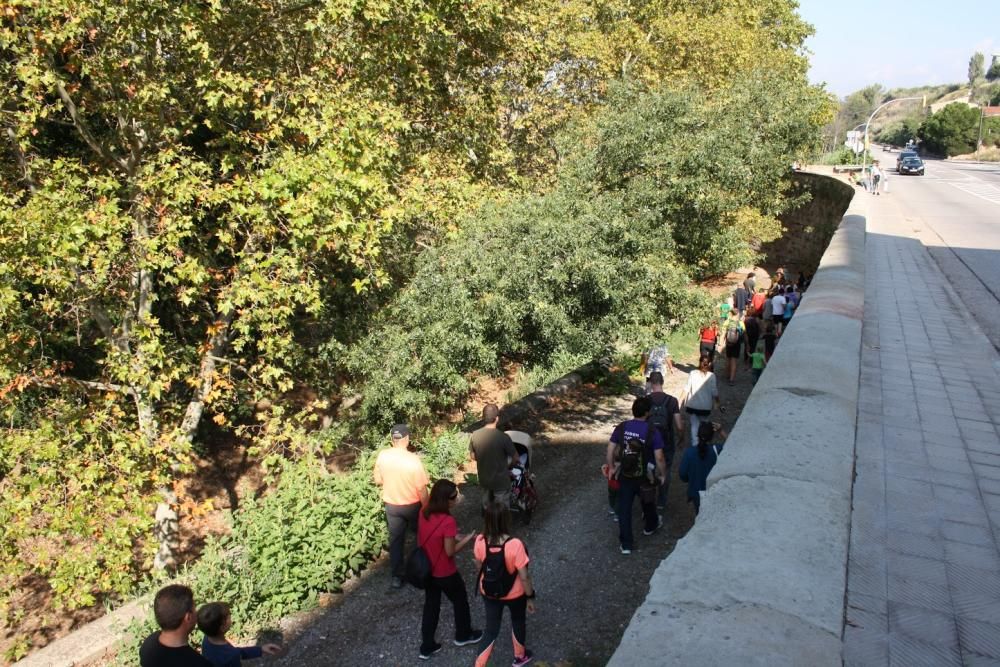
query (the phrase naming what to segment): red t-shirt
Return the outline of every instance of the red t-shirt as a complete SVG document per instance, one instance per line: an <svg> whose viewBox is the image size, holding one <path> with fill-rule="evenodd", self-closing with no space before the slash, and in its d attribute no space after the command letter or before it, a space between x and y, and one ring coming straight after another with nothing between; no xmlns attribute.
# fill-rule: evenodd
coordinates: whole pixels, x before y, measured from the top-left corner
<svg viewBox="0 0 1000 667"><path fill-rule="evenodd" d="M454 558L447 555L444 549L444 538L449 537L455 538L457 534L457 523L452 515L444 513L435 513L425 518L422 509L419 514L417 537L417 544L423 547L432 565L431 573L433 577L447 577L457 572L457 568Z"/></svg>
<svg viewBox="0 0 1000 667"><path fill-rule="evenodd" d="M762 313L765 301L766 301L766 295L762 293L755 293L752 298L751 304L755 313Z"/></svg>
<svg viewBox="0 0 1000 667"><path fill-rule="evenodd" d="M714 326L710 327L704 328L701 331L701 341L706 342L715 343L717 336L717 328Z"/></svg>

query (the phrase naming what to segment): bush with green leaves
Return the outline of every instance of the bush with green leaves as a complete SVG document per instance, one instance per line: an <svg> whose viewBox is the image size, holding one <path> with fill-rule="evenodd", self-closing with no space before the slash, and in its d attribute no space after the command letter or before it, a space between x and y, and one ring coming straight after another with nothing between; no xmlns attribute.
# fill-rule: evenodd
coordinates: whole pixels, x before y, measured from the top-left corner
<svg viewBox="0 0 1000 667"><path fill-rule="evenodd" d="M950 157L975 151L980 121L980 110L961 103L951 103L927 118L918 131L925 148L933 153Z"/></svg>

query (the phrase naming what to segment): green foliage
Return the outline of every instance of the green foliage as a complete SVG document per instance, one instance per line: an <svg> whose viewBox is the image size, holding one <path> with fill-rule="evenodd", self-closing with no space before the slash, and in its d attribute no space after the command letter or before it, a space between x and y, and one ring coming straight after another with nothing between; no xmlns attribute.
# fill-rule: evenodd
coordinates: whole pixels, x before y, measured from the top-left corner
<svg viewBox="0 0 1000 667"><path fill-rule="evenodd" d="M990 67L986 72L985 77L987 81L992 82L1000 81L1000 58L994 58L992 63Z"/></svg>
<svg viewBox="0 0 1000 667"><path fill-rule="evenodd" d="M920 128L919 135L925 147L932 152L949 157L972 152L976 147L980 118L980 110L960 103L954 103L946 106L928 118Z"/></svg>
<svg viewBox="0 0 1000 667"><path fill-rule="evenodd" d="M414 279L382 313L373 332L352 351L351 366L365 390L361 406L366 422L386 425L403 416L422 419L461 398L469 390L472 373L496 371L505 358L545 367L561 355L596 358L615 345L669 332L668 321L704 316L704 297L688 288L689 277L718 274L754 262L759 244L775 238L781 229L775 216L795 201L783 193L793 152L811 144L826 100L770 76L754 75L709 95L697 89L647 91L642 85L622 85L611 92L607 109L563 139L567 157L556 187L548 193L504 200L483 207L463 223L461 235L421 256Z"/></svg>
<svg viewBox="0 0 1000 667"><path fill-rule="evenodd" d="M0 477L3 489L0 499L0 579L4 584L0 598L0 613L9 626L20 611L9 606L8 596L16 594L20 578L31 575L48 581L58 610L91 606L108 596L126 596L148 564L149 548L135 547L149 527L146 518L134 511L148 501L157 478L153 471L165 472L164 453L145 449L133 434L116 429L115 402L91 405L53 395L43 396L34 391L36 400L44 400L45 408L34 413L38 423L0 433ZM76 425L72 431L65 428L67 422Z"/></svg>
<svg viewBox="0 0 1000 667"><path fill-rule="evenodd" d="M845 147L842 147L835 152L824 154L818 161L819 164L830 165L860 165L863 158L869 165L872 161L871 152L867 152L863 155Z"/></svg>
<svg viewBox="0 0 1000 667"><path fill-rule="evenodd" d="M879 129L875 134L875 139L879 142L886 143L897 146L905 146L908 142L917 140L920 126L923 120L920 116L910 116L902 120L891 123Z"/></svg>
<svg viewBox="0 0 1000 667"><path fill-rule="evenodd" d="M969 61L968 70L968 80L970 88L974 90L984 77L984 68L985 58L984 54L980 52L975 52Z"/></svg>

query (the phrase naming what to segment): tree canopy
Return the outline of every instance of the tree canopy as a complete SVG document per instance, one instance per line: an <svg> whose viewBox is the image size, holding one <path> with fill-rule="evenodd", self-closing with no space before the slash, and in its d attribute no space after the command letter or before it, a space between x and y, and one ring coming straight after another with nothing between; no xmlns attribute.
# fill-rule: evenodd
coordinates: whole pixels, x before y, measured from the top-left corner
<svg viewBox="0 0 1000 667"><path fill-rule="evenodd" d="M78 606L127 593L153 564L171 565L171 540L149 537L156 502L188 515L198 511L180 485L198 451L236 436L277 470L284 459L323 455L349 432L356 439L402 414L428 423L463 398L475 373L491 373L512 358L532 365L594 352L614 338L633 339L700 310L701 298L687 280L735 268L778 232L776 215L790 204L782 183L793 154L812 145L831 108L825 92L808 86L803 42L810 33L791 0L682 1L556 0L443 2L368 0L209 0L199 3L14 0L0 8L0 83L3 87L0 189L0 403L5 425L0 436L0 581L9 592L28 574L48 580L60 605ZM322 413L336 421L323 451L305 450L300 437Z"/></svg>

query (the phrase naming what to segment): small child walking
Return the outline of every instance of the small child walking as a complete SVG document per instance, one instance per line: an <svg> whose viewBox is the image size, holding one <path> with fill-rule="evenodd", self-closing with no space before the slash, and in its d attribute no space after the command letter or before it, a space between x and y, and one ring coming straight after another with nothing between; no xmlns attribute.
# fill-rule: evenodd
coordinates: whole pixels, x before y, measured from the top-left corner
<svg viewBox="0 0 1000 667"><path fill-rule="evenodd" d="M750 356L752 365L751 369L752 377L752 385L756 385L767 363L764 346L764 342L760 341Z"/></svg>
<svg viewBox="0 0 1000 667"><path fill-rule="evenodd" d="M276 644L266 643L261 646L241 647L233 646L226 638L226 632L230 629L232 622L229 604L222 602L212 602L201 606L197 612L197 624L205 636L202 645L202 655L216 667L241 667L242 659L260 658L263 654L273 655L279 652L281 647Z"/></svg>

